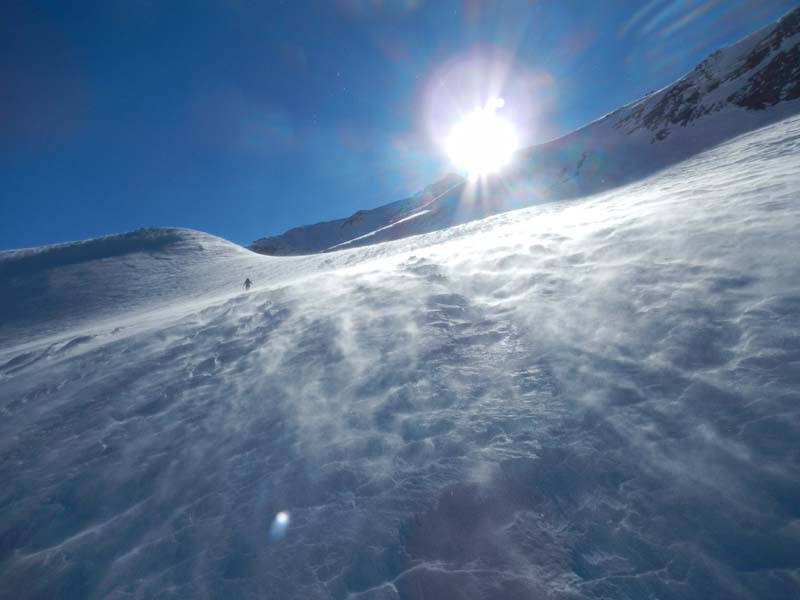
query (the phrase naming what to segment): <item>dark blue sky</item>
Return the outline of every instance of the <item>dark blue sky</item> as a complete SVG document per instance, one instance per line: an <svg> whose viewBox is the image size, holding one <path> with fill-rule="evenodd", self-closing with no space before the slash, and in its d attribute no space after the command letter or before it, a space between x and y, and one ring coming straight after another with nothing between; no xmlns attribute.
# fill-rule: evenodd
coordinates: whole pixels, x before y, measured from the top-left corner
<svg viewBox="0 0 800 600"><path fill-rule="evenodd" d="M16 2L5 0L0 11L0 246L5 249L87 238L149 226L187 226L243 243L299 225L340 217L410 195L450 169L436 141L450 118L438 96L442 80L463 69L505 69L499 84L527 144L561 135L679 77L712 51L772 21L796 5L796 0L495 1L395 0L171 2L148 1Z"/></svg>

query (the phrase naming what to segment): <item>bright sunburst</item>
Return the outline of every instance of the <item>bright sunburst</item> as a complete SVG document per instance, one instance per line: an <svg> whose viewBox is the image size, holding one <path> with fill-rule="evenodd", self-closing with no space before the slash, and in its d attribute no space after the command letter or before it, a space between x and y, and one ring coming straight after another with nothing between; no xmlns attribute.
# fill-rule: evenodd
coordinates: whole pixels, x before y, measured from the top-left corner
<svg viewBox="0 0 800 600"><path fill-rule="evenodd" d="M517 135L511 123L496 114L496 110L504 106L503 100L499 97L485 108L469 114L454 126L446 142L447 153L454 164L468 173L470 177L481 177L497 171L509 163L517 146Z"/></svg>

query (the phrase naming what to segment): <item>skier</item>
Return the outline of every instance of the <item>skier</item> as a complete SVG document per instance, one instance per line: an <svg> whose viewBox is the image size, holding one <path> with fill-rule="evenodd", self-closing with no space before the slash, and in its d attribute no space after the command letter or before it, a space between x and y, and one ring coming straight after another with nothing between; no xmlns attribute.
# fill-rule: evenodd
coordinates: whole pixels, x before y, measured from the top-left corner
<svg viewBox="0 0 800 600"><path fill-rule="evenodd" d="M248 278L247 277L243 285L245 289L245 290L249 290L252 284L251 280Z"/></svg>

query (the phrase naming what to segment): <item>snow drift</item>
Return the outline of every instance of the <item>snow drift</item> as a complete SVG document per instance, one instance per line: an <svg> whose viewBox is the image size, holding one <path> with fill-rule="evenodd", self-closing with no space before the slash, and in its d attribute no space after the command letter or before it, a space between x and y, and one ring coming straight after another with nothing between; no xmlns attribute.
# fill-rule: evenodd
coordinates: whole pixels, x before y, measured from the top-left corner
<svg viewBox="0 0 800 600"><path fill-rule="evenodd" d="M0 578L3 595L16 598L347 598L354 600L405 598L670 598L793 599L800 596L800 228L800 118L794 117L729 142L639 183L588 198L534 207L403 240L308 257L262 257L201 233L184 230L153 231L1 256L4 306L0 338ZM246 294L239 290L246 275L258 286Z"/></svg>

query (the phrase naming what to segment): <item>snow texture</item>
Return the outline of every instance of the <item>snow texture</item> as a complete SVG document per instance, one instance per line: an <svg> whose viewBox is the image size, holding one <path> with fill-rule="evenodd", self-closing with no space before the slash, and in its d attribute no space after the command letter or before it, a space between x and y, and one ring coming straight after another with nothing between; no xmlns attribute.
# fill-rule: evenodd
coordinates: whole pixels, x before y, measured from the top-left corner
<svg viewBox="0 0 800 600"><path fill-rule="evenodd" d="M510 170L475 186L451 175L412 198L355 214L349 218L297 228L278 236L259 239L250 248L260 253L276 255L307 254L381 242L433 231L524 206L593 194L638 180L736 136L800 112L800 7L775 22L728 47L717 51L675 83L615 111L566 136L519 152Z"/></svg>
<svg viewBox="0 0 800 600"><path fill-rule="evenodd" d="M283 258L261 256L196 231L156 230L0 255L2 318L0 332L0 595L7 598L62 598L531 599L797 599L800 590L800 118L794 117L738 138L639 183L590 197L518 210L431 234L329 254ZM246 275L256 283L248 293L240 289Z"/></svg>

